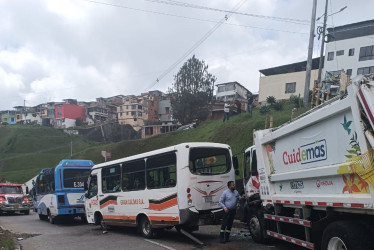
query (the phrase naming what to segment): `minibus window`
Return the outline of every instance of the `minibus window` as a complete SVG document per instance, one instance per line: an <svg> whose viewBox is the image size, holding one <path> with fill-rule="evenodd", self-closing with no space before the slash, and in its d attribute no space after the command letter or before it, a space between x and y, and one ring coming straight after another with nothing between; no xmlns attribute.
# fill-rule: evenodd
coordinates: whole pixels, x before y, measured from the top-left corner
<svg viewBox="0 0 374 250"><path fill-rule="evenodd" d="M228 172L231 168L231 162L230 155L228 149L220 148L205 148L191 148L190 152L189 161L189 166L191 173L201 175L209 175L220 174Z"/></svg>
<svg viewBox="0 0 374 250"><path fill-rule="evenodd" d="M125 191L144 190L145 188L145 161L146 160L142 159L141 160L125 163L123 164L122 169L122 190Z"/></svg>
<svg viewBox="0 0 374 250"><path fill-rule="evenodd" d="M167 154L161 155L154 157L148 158L146 163L147 169L147 188L150 189L163 188L174 187L176 184L176 156L174 152Z"/></svg>
<svg viewBox="0 0 374 250"><path fill-rule="evenodd" d="M118 165L117 165L108 166L103 168L102 173L102 192L105 193L110 193L117 192L121 191L121 187L120 183L121 179L120 180L121 175L120 166Z"/></svg>

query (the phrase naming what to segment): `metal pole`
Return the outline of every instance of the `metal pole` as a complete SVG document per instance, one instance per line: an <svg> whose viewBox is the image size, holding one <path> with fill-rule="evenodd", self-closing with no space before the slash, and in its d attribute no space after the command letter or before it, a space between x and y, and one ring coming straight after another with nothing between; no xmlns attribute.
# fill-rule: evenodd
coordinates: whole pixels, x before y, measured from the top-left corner
<svg viewBox="0 0 374 250"><path fill-rule="evenodd" d="M73 148L73 144L71 139L71 156L72 158Z"/></svg>
<svg viewBox="0 0 374 250"><path fill-rule="evenodd" d="M315 27L316 11L317 0L313 0L312 14L310 32L308 55L306 71L306 77L304 89L304 106L307 106L309 99L309 88L311 75L312 61L313 48L314 36Z"/></svg>
<svg viewBox="0 0 374 250"><path fill-rule="evenodd" d="M325 7L324 19L323 28L322 37L321 46L320 57L319 64L318 79L318 83L322 82L321 81L322 71L323 58L324 52L324 47L326 31L327 16L328 6L328 0L326 0Z"/></svg>

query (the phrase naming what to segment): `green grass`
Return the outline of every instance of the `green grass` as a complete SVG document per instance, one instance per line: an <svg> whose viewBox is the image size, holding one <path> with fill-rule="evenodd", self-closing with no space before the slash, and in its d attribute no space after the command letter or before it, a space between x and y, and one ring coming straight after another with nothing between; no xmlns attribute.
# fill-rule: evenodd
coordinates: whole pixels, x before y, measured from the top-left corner
<svg viewBox="0 0 374 250"><path fill-rule="evenodd" d="M254 129L258 130L264 128L265 124L265 115L260 114L258 108L255 108L252 116L245 113L230 117L229 121L216 120L203 122L195 129L173 132L150 137L150 138L107 144L94 143L86 141L77 136L69 136L60 131L51 128L28 126L12 126L0 127L0 165L0 179L23 183L39 173L41 169L55 166L62 159L70 158L70 141L73 140L73 158L78 159L87 159L91 160L96 164L101 163L105 160L101 155L101 151L105 150L112 153L112 160L153 150L185 142L213 142L229 144L231 146L233 154L237 155L241 164L242 159L242 154L245 149L253 144L252 135ZM268 114L274 118L274 126L278 126L290 120L293 105L285 104L282 111L272 111ZM299 115L307 110L302 108L297 110L295 115Z"/></svg>

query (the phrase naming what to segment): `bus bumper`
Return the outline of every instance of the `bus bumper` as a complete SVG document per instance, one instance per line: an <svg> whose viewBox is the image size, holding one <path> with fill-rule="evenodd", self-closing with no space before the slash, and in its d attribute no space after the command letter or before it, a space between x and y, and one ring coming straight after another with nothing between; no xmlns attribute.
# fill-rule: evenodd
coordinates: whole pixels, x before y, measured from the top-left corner
<svg viewBox="0 0 374 250"><path fill-rule="evenodd" d="M70 206L72 207L68 207L58 208L58 215L83 215L85 214L85 210L83 206L82 207Z"/></svg>
<svg viewBox="0 0 374 250"><path fill-rule="evenodd" d="M207 211L199 211L194 208L189 208L185 209L181 209L180 212L180 224L190 226L211 225L220 224L220 222L223 216L223 209L219 209Z"/></svg>

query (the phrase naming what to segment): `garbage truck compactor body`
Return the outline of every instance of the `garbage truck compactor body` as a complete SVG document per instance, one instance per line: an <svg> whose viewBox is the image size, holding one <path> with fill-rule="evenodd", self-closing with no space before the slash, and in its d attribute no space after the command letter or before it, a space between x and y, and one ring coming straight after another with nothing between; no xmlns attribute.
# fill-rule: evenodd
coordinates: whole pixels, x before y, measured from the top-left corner
<svg viewBox="0 0 374 250"><path fill-rule="evenodd" d="M255 145L245 151L243 161L243 177L247 199L248 211L247 222L253 238L256 242L264 242L271 238L278 238L311 249L374 249L374 141L373 137L374 123L374 75L358 76L349 87L345 94L330 100L286 124L274 129L263 130L254 132Z"/></svg>

